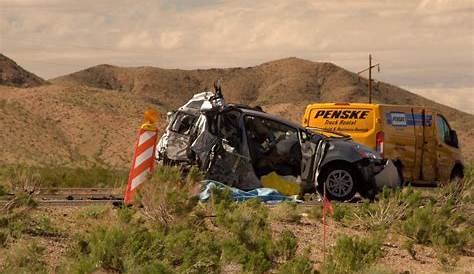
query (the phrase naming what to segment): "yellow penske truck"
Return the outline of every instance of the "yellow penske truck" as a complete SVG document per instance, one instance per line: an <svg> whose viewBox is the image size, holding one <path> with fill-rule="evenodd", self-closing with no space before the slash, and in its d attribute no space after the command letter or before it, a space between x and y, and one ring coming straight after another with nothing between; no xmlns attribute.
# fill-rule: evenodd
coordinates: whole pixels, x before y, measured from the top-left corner
<svg viewBox="0 0 474 274"><path fill-rule="evenodd" d="M393 162L404 181L419 184L432 184L463 177L463 162L456 132L450 126L446 118L436 110L419 106L409 106L378 104L348 103L318 103L308 105L302 120L303 126L314 131L336 132L348 135L355 141L375 150L385 158Z"/></svg>

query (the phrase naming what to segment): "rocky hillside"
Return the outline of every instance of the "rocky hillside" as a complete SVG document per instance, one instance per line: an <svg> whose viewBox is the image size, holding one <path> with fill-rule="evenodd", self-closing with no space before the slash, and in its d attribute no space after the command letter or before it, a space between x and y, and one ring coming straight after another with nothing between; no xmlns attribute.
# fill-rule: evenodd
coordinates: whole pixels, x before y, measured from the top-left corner
<svg viewBox="0 0 474 274"><path fill-rule="evenodd" d="M46 83L46 81L32 73L24 69L15 62L4 55L0 54L0 85L3 85L19 87L31 87L38 86L42 85Z"/></svg>

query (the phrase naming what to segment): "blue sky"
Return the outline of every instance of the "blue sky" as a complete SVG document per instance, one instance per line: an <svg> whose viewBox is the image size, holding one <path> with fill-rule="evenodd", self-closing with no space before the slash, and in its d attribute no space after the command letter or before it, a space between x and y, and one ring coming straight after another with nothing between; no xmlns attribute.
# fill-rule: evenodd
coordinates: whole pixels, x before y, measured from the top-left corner
<svg viewBox="0 0 474 274"><path fill-rule="evenodd" d="M98 64L106 63L124 66L148 65L167 68L197 68L249 66L276 59L291 56L317 61L328 61L357 72L367 66L367 53L372 53L376 61L381 63L381 73L375 73L375 78L397 85L474 114L474 1L454 0L411 0L389 1L377 0L325 1L287 0L261 1L236 1L214 0L189 1L107 0L0 0L0 51L15 60L26 68L45 78L51 78Z"/></svg>

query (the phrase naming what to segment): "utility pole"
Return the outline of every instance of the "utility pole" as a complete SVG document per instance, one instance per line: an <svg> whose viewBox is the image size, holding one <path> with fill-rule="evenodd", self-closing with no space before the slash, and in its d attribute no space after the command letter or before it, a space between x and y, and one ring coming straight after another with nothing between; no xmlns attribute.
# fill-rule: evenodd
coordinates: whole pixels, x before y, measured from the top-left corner
<svg viewBox="0 0 474 274"><path fill-rule="evenodd" d="M378 63L374 65L372 65L372 57L370 53L369 56L369 67L357 73L359 75L364 72L368 70L369 72L368 90L369 102L370 103L372 103L372 69L376 67L377 67L379 73L380 71L380 64ZM360 76L359 79L360 81Z"/></svg>

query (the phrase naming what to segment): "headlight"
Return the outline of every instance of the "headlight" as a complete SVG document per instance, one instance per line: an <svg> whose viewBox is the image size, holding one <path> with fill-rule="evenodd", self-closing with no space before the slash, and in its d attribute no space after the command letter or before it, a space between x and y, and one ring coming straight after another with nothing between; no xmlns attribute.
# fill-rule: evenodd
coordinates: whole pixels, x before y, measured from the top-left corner
<svg viewBox="0 0 474 274"><path fill-rule="evenodd" d="M376 152L367 147L357 144L356 146L356 150L358 153L362 158L377 159L381 159L382 157Z"/></svg>

